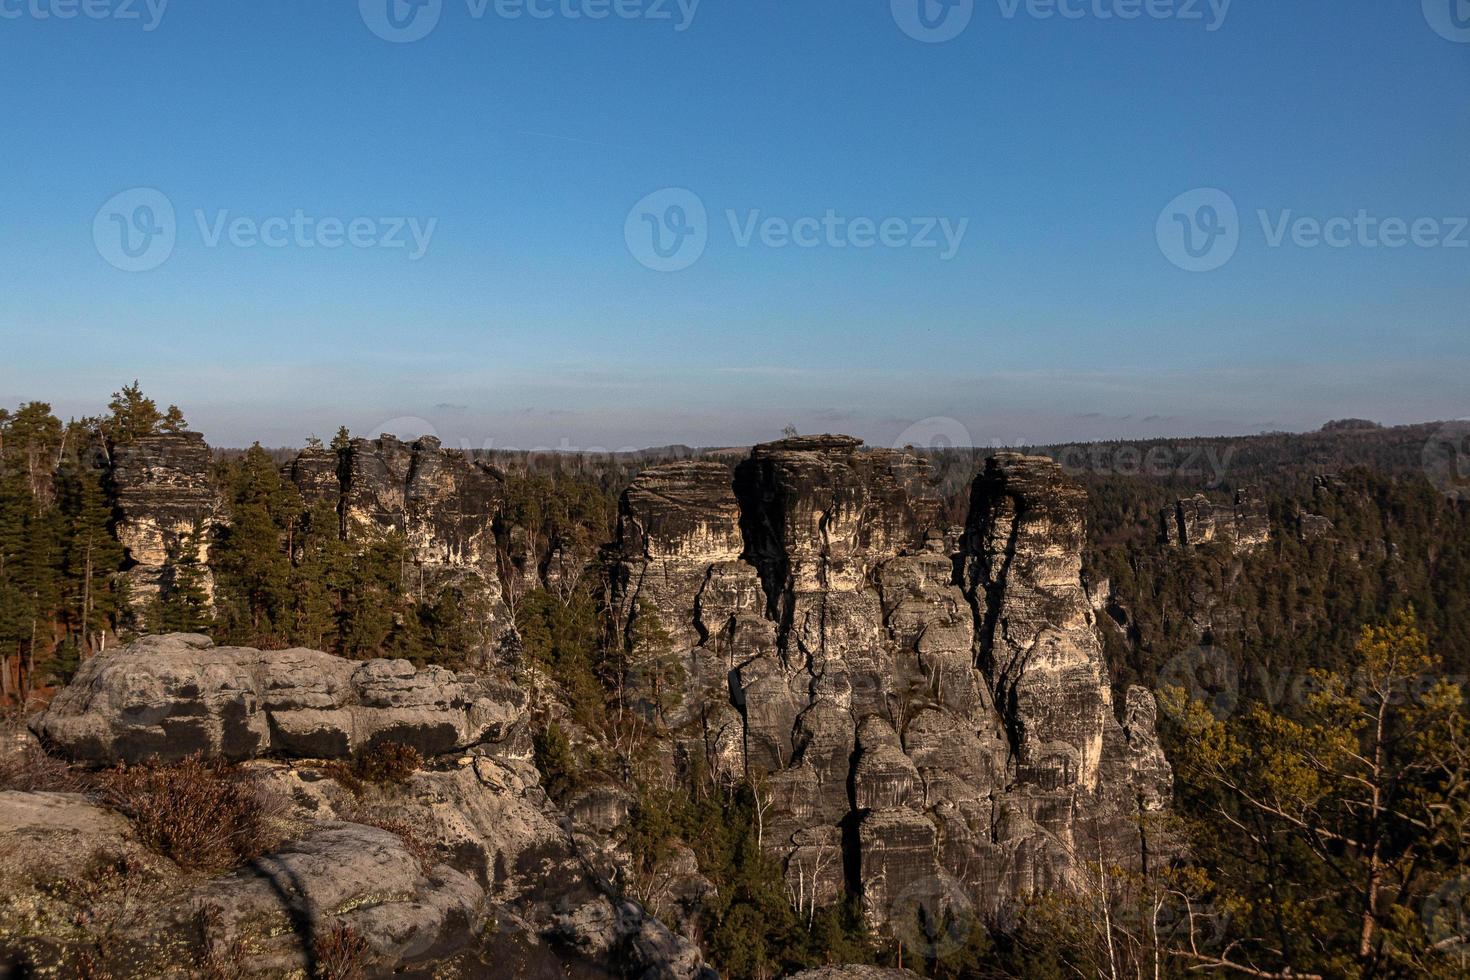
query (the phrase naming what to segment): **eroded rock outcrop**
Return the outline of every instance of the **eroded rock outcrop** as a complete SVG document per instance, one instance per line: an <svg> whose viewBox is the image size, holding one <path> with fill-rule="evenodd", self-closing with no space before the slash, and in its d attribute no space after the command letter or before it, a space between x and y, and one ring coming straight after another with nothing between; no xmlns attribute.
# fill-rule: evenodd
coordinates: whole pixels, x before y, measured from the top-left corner
<svg viewBox="0 0 1470 980"><path fill-rule="evenodd" d="M443 449L438 439L427 435L408 444L387 433L374 440L354 439L342 465L342 517L349 541L368 540L387 530L402 533L416 562L426 566L444 568L479 567L494 556L494 523L503 490L503 481L492 468L457 451Z"/></svg>
<svg viewBox="0 0 1470 980"><path fill-rule="evenodd" d="M208 543L218 510L218 496L211 477L212 452L200 433L186 432L145 436L115 448L110 476L116 513L115 534L126 553L129 600L139 614L168 585L171 571L188 548L195 552L187 557L201 561L201 587L211 593L212 581L207 570Z"/></svg>
<svg viewBox="0 0 1470 980"><path fill-rule="evenodd" d="M505 738L522 715L526 697L514 684L485 675L456 674L436 665L418 669L404 660L350 661L313 650L262 651L243 647L214 647L209 638L189 633L147 638L87 660L74 679L30 725L52 750L76 761L94 764L181 759L196 752L235 761L269 755L318 758L344 757L381 740L413 745L427 757Z"/></svg>
<svg viewBox="0 0 1470 980"><path fill-rule="evenodd" d="M1243 487L1235 493L1233 505L1227 508L1216 504L1203 494L1180 500L1160 513L1160 538L1166 544L1181 548L1194 548L1217 541L1224 542L1237 552L1247 550L1269 542L1271 533L1269 513L1266 501L1257 487Z"/></svg>
<svg viewBox="0 0 1470 980"><path fill-rule="evenodd" d="M90 799L70 794L0 792L0 967L66 971L85 961L121 976L198 976L223 963L244 976L313 975L333 934L350 929L368 976L395 975L405 969L448 979L511 975L653 980L712 980L696 945L619 893L617 857L580 833L546 795L530 755L525 695L500 679L382 660L355 663L310 650L264 651L212 646L206 637L181 634L144 640L93 658L32 724L50 750L90 764L175 759L198 751L207 759L241 759L283 841L245 866L218 878L183 870L143 845L128 819ZM330 760L382 740L416 745L426 756L425 765L398 784L371 786L345 779Z"/></svg>
<svg viewBox="0 0 1470 980"><path fill-rule="evenodd" d="M1002 453L975 482L965 533L945 534L922 461L905 453L868 449L847 436L794 438L758 447L731 472L721 464L678 464L645 471L623 501L612 582L615 602L643 595L678 638L711 769L732 778L755 774L770 793L763 840L783 862L796 900L821 906L847 893L860 897L874 926L896 929L916 914L985 915L1038 889L1068 886L1084 860L1131 860L1138 850L1136 812L1166 806L1171 774L1153 736L1152 699L1142 689L1130 691L1121 723L1115 710L1090 598L1081 581L1085 496L1051 460Z"/></svg>

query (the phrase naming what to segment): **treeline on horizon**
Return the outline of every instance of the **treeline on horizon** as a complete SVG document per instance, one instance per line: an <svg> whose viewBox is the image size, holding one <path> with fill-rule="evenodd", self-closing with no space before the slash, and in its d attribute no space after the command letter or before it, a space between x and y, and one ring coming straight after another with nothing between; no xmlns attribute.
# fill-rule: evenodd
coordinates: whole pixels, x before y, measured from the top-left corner
<svg viewBox="0 0 1470 980"><path fill-rule="evenodd" d="M613 537L618 495L649 457L592 467L583 459L508 466L488 588L461 579L427 584L416 576L398 535L348 545L332 502L308 505L281 472L282 458L260 447L219 453L213 475L225 509L206 549L188 542L156 601L137 613L129 600L108 463L119 445L188 426L178 408L160 408L134 383L115 394L104 415L61 423L42 402L0 412L0 633L6 700L24 702L37 690L67 680L87 656L138 631L189 630L268 649L304 644L354 658L389 656L469 668L486 652L485 605L508 605L516 639L506 661L536 697L536 760L551 796L564 801L601 779L631 787L637 800L628 834L630 894L655 901L659 876L680 849L692 851L718 892L698 918L704 947L725 976L745 980L835 961L901 965L933 977L1191 976L1198 972L1271 977L1466 976L1465 868L1470 864L1470 750L1461 680L1470 670L1470 507L1436 490L1421 470L1424 429L1353 429L1235 439L1223 472L1068 470L1090 493L1085 575L1093 590L1109 582L1100 628L1116 684L1142 683L1161 695L1160 735L1176 772L1175 812L1147 829L1154 853L1178 855L1139 871L1089 866L1096 879L1076 894L1044 894L993 922L916 922L907 945L870 936L854 904L794 912L779 869L759 845L760 783L720 788L699 767L673 773L664 752L681 669L657 618L639 615L632 636L616 629L602 596L597 549ZM1238 553L1224 542L1181 550L1158 541L1158 511L1198 491L1223 505L1244 485L1263 488L1274 533L1267 545ZM988 452L931 453L949 521L964 521L970 484ZM1326 536L1298 533L1305 512L1332 522ZM555 552L572 565L549 577L545 559ZM327 448L345 454L351 436L344 428Z"/></svg>

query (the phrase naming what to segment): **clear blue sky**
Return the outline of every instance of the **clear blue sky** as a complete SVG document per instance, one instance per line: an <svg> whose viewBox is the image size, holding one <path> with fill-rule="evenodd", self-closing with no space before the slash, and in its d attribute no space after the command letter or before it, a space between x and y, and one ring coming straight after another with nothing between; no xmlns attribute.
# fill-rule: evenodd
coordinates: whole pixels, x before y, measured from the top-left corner
<svg viewBox="0 0 1470 980"><path fill-rule="evenodd" d="M889 0L703 0L685 31L672 19L505 18L471 0L443 0L433 31L411 44L381 40L352 0L171 0L152 31L146 0L130 0L139 20L41 17L70 0L0 0L0 120L7 174L0 191L0 403L43 398L65 414L91 413L134 376L159 400L177 402L215 444L295 444L314 431L429 425L450 443L617 447L666 443L731 444L777 436L783 423L889 441L916 420L950 416L977 444L1307 428L1344 414L1395 422L1470 416L1470 248L1271 247L1256 212L1327 219L1365 211L1410 222L1470 215L1470 46L1437 34L1417 0L1235 0L1223 22L1200 0L1202 20L1098 18L1129 0L1074 0L1082 19L1036 18L1005 0L976 0L970 26L948 43L925 43L901 31ZM829 209L846 218L968 220L960 250L946 262L937 249L742 246L725 215L820 219ZM210 245L198 219L291 217L437 219L427 250ZM1171 198L1198 187L1223 189L1240 211L1238 251L1215 272L1183 272L1164 255L1155 226ZM136 187L158 189L177 211L176 246L157 269L128 273L103 260L93 221L112 196ZM670 187L692 190L708 211L706 251L683 272L654 272L634 259L624 229L643 196ZM582 12L598 0L558 0Z"/></svg>

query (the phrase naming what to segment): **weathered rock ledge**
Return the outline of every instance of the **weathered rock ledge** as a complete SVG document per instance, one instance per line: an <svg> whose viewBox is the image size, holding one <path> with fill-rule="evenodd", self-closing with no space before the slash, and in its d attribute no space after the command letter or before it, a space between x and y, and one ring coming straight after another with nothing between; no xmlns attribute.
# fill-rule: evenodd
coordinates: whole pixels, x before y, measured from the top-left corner
<svg viewBox="0 0 1470 980"><path fill-rule="evenodd" d="M85 764L178 760L197 752L236 761L270 755L292 758L342 758L382 740L411 745L427 757L504 739L523 712L526 696L509 681L390 660L355 662L310 649L264 651L242 647L215 647L207 637L192 633L145 638L86 661L71 684L31 723L32 729L54 753Z"/></svg>

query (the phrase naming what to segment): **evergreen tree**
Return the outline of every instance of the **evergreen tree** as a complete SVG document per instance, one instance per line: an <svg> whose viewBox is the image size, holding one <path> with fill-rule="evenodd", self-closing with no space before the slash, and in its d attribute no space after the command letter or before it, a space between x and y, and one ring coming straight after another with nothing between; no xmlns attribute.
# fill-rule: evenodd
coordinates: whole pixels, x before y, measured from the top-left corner
<svg viewBox="0 0 1470 980"><path fill-rule="evenodd" d="M633 682L631 686L646 713L662 723L667 723L667 715L683 702L683 688L686 672L673 644L672 637L653 607L640 603L632 624L630 661L632 665Z"/></svg>
<svg viewBox="0 0 1470 980"><path fill-rule="evenodd" d="M1411 613L1402 613L1384 626L1365 628L1346 669L1314 671L1304 704L1291 715L1255 703L1238 717L1221 722L1175 687L1164 692L1171 716L1181 720L1175 763L1184 781L1187 807L1209 822L1195 844L1204 865L1218 868L1218 887L1232 904L1247 911L1237 947L1253 968L1316 970L1331 976L1452 975L1455 967L1437 954L1420 911L1429 896L1462 873L1470 854L1470 735L1461 688L1447 679ZM1198 959L1197 964L1217 970L1230 964Z"/></svg>
<svg viewBox="0 0 1470 980"><path fill-rule="evenodd" d="M169 405L159 423L159 431L175 434L187 431L187 423L180 409L175 405Z"/></svg>
<svg viewBox="0 0 1470 980"><path fill-rule="evenodd" d="M61 560L62 519L55 501L55 466L65 444L63 428L44 403L32 402L6 415L0 428L0 652L4 669L0 692L26 704L56 644L56 623L62 595Z"/></svg>
<svg viewBox="0 0 1470 980"><path fill-rule="evenodd" d="M290 633L292 642L314 648L338 651L343 648L339 634L342 596L349 587L351 557L340 535L338 515L330 503L323 501L314 505L300 517L296 553L290 572Z"/></svg>
<svg viewBox="0 0 1470 980"><path fill-rule="evenodd" d="M136 379L132 384L114 393L108 407L111 415L101 421L102 430L110 445L115 446L130 443L140 438L157 434L165 416L159 412L155 402L143 394L139 383ZM182 416L178 415L178 422L182 424Z"/></svg>
<svg viewBox="0 0 1470 980"><path fill-rule="evenodd" d="M351 561L340 597L339 631L343 655L359 658L376 657L404 645L402 605L402 566L404 558L404 543L401 536L394 534L372 543Z"/></svg>
<svg viewBox="0 0 1470 980"><path fill-rule="evenodd" d="M281 477L270 456L257 443L225 473L229 497L229 519L211 553L216 571L221 629L226 639L273 647L290 633L291 583L291 556L301 508L299 491Z"/></svg>
<svg viewBox="0 0 1470 980"><path fill-rule="evenodd" d="M84 463L74 455L59 474L60 503L65 523L64 563L67 595L67 628L80 660L97 652L119 606L113 579L125 556L111 529L112 515L104 485L104 471Z"/></svg>
<svg viewBox="0 0 1470 980"><path fill-rule="evenodd" d="M209 592L206 586L207 570L200 558L203 546L204 530L198 526L181 542L178 556L169 568L169 579L161 590L155 622L156 628L164 632L208 632L213 623Z"/></svg>

